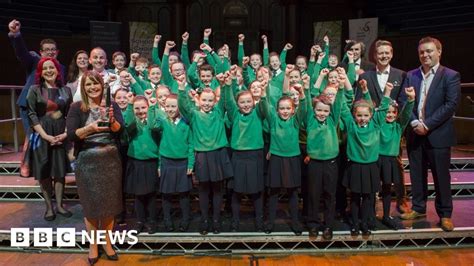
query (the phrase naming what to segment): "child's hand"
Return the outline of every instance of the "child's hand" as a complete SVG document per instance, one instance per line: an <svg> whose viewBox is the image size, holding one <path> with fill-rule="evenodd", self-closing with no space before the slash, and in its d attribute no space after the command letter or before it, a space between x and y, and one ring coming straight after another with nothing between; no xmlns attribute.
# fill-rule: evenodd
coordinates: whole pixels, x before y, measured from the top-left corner
<svg viewBox="0 0 474 266"><path fill-rule="evenodd" d="M346 72L345 69L341 67L337 67L336 70L338 74L344 74L345 76Z"/></svg>
<svg viewBox="0 0 474 266"><path fill-rule="evenodd" d="M318 55L318 59L322 59L321 60L327 55L323 52L320 52Z"/></svg>
<svg viewBox="0 0 474 266"><path fill-rule="evenodd" d="M306 156L304 159L304 163L306 164L310 164L309 163L311 159L309 156Z"/></svg>
<svg viewBox="0 0 474 266"><path fill-rule="evenodd" d="M162 37L161 35L155 35L154 38L154 44L158 44L160 41Z"/></svg>
<svg viewBox="0 0 474 266"><path fill-rule="evenodd" d="M216 75L215 78L217 79L221 86L225 84L225 75L224 73L220 73Z"/></svg>
<svg viewBox="0 0 474 266"><path fill-rule="evenodd" d="M387 82L385 86L384 95L385 96L390 96L390 94L393 88L394 87L392 83L388 82Z"/></svg>
<svg viewBox="0 0 474 266"><path fill-rule="evenodd" d="M348 58L350 63L352 63L354 60L354 56L352 51L347 51L346 54Z"/></svg>
<svg viewBox="0 0 474 266"><path fill-rule="evenodd" d="M247 67L248 63L249 65L250 59L248 56L244 56L246 57L243 57L242 62L243 67Z"/></svg>
<svg viewBox="0 0 474 266"><path fill-rule="evenodd" d="M367 81L365 79L362 79L359 81L359 85L362 90L363 93L367 93L368 92Z"/></svg>
<svg viewBox="0 0 474 266"><path fill-rule="evenodd" d="M409 87L405 88L405 92L409 100L410 101L414 101L415 99L416 93L414 87L410 86L412 87Z"/></svg>
<svg viewBox="0 0 474 266"><path fill-rule="evenodd" d="M323 51L320 45L318 44L314 45L314 46L317 52L322 53L320 52L324 52Z"/></svg>
<svg viewBox="0 0 474 266"><path fill-rule="evenodd" d="M200 52L196 52L198 53L195 53L193 58L193 62L197 62L196 63L198 62L200 58L205 58L206 56L206 55Z"/></svg>
<svg viewBox="0 0 474 266"><path fill-rule="evenodd" d="M320 75L324 77L328 75L329 71L330 72L328 68L325 68L321 70Z"/></svg>
<svg viewBox="0 0 474 266"><path fill-rule="evenodd" d="M308 74L304 74L301 79L302 79L303 84L305 89L309 89L310 87L310 76Z"/></svg>
<svg viewBox="0 0 474 266"><path fill-rule="evenodd" d="M167 41L166 44L165 49L168 49L169 50L175 47L176 45L174 41Z"/></svg>
<svg viewBox="0 0 474 266"><path fill-rule="evenodd" d="M109 84L114 83L117 79L117 75L113 74L109 74L108 79L108 81L107 81Z"/></svg>
<svg viewBox="0 0 474 266"><path fill-rule="evenodd" d="M189 38L189 34L188 32L184 32L182 35L182 41L183 43L187 43Z"/></svg>
<svg viewBox="0 0 474 266"><path fill-rule="evenodd" d="M149 106L152 107L150 106L155 106L157 102L157 99L154 97L152 97L148 99Z"/></svg>
<svg viewBox="0 0 474 266"><path fill-rule="evenodd" d="M239 43L243 43L245 39L245 35L244 34L240 34L239 33L238 38Z"/></svg>
<svg viewBox="0 0 474 266"><path fill-rule="evenodd" d="M208 39L212 32L212 29L210 28L206 28L204 31L204 38Z"/></svg>
<svg viewBox="0 0 474 266"><path fill-rule="evenodd" d="M329 45L329 38L326 34L323 38L324 43L327 45Z"/></svg>
<svg viewBox="0 0 474 266"><path fill-rule="evenodd" d="M284 47L285 51L286 49L287 51L292 49L293 47L294 46L290 43L287 43Z"/></svg>
<svg viewBox="0 0 474 266"><path fill-rule="evenodd" d="M130 55L130 59L132 62L136 62L136 61L140 55L139 53L133 53Z"/></svg>
<svg viewBox="0 0 474 266"><path fill-rule="evenodd" d="M238 66L234 64L235 65L232 65L230 69L230 74L233 76L231 77L235 77L237 74L237 68Z"/></svg>
<svg viewBox="0 0 474 266"><path fill-rule="evenodd" d="M233 75L232 75L230 71L226 71L224 74L225 84L229 86L232 84Z"/></svg>
<svg viewBox="0 0 474 266"><path fill-rule="evenodd" d="M133 104L134 100L134 94L132 92L128 92L126 95L127 100L129 104Z"/></svg>
<svg viewBox="0 0 474 266"><path fill-rule="evenodd" d="M268 40L266 35L262 35L261 38L265 46L265 44L268 44Z"/></svg>
<svg viewBox="0 0 474 266"><path fill-rule="evenodd" d="M192 175L193 169L187 169L187 175Z"/></svg>
<svg viewBox="0 0 474 266"><path fill-rule="evenodd" d="M144 95L146 99L147 97L148 101L151 97L152 98L153 91L152 89L148 89L144 91Z"/></svg>
<svg viewBox="0 0 474 266"><path fill-rule="evenodd" d="M295 66L291 64L287 64L285 71L285 75L288 76L289 76L291 72L295 69Z"/></svg>
<svg viewBox="0 0 474 266"><path fill-rule="evenodd" d="M178 83L179 90L185 90L186 80L186 76L187 75L183 74L177 77L176 78L177 83Z"/></svg>
<svg viewBox="0 0 474 266"><path fill-rule="evenodd" d="M212 50L212 49L208 44L204 43L203 42L200 46L200 48L201 50L211 52Z"/></svg>

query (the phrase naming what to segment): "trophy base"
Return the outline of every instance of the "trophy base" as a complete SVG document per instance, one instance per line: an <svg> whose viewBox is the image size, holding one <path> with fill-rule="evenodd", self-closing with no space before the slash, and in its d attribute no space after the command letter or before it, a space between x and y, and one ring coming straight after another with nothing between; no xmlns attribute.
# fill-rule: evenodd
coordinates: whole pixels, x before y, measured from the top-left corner
<svg viewBox="0 0 474 266"><path fill-rule="evenodd" d="M98 122L98 126L101 127L109 127L110 125L111 124L107 121L101 121L103 122Z"/></svg>

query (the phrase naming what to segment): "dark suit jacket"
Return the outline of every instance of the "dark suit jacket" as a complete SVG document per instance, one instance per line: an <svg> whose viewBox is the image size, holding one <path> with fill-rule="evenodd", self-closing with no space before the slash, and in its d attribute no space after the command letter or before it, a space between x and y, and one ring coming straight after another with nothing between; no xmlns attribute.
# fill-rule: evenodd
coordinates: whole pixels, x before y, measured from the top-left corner
<svg viewBox="0 0 474 266"><path fill-rule="evenodd" d="M361 61L360 68L364 70L365 71L367 71L375 69L375 64L369 61L362 59ZM339 65L339 66L344 68L346 71L347 73L347 61L341 61Z"/></svg>
<svg viewBox="0 0 474 266"><path fill-rule="evenodd" d="M379 106L381 101L383 97L383 88L380 88L377 78L377 73L375 69L367 71L359 76L359 80L366 79L368 88L372 101L374 101L376 106ZM390 66L390 71L387 83L389 82L395 85L391 93L390 97L394 100L398 100L400 95L401 89L402 84L403 84L406 77L406 73L399 69ZM357 100L362 98L362 94L361 90L357 84L355 91L355 99Z"/></svg>
<svg viewBox="0 0 474 266"><path fill-rule="evenodd" d="M424 123L429 129L427 137L431 145L435 148L444 148L456 145L456 139L453 121L453 116L461 97L460 78L460 74L453 70L440 65L433 79L426 98ZM411 116L411 120L419 119L418 114L418 106L420 99L420 89L423 78L422 73L420 68L408 72L404 84L402 88L413 86L416 92L416 96L415 105ZM410 129L408 132L408 145L413 144L420 136L416 134ZM402 93L403 99L407 99L405 93Z"/></svg>
<svg viewBox="0 0 474 266"><path fill-rule="evenodd" d="M36 53L32 51L28 51L24 40L22 37L21 32L17 34L8 34L11 44L15 52L17 58L25 68L26 72L26 82L23 88L17 101L18 106L26 108L27 104L26 98L31 85L35 84L35 77L37 65L41 57ZM65 67L61 64L61 74L64 82L65 80Z"/></svg>

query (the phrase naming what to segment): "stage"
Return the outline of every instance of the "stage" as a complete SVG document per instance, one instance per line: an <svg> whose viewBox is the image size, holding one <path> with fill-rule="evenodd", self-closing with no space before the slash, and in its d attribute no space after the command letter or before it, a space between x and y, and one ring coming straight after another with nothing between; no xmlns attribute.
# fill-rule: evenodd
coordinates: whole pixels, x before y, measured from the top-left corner
<svg viewBox="0 0 474 266"><path fill-rule="evenodd" d="M175 232L167 233L162 226L157 234L142 233L138 237L138 243L133 245L115 245L119 253L137 253L155 255L182 255L209 256L283 254L341 252L362 252L441 249L474 247L474 221L472 217L474 210L474 153L454 149L451 163L452 187L454 210L452 219L456 229L452 232L444 232L437 226L438 220L433 204L434 189L431 176L429 181L430 195L427 217L411 221L400 221L405 229L394 231L377 222L377 230L368 237L351 237L348 225L338 220L335 225L334 238L330 241L325 241L319 236L315 238L308 235L307 231L300 236L295 236L289 229L289 214L279 210L275 231L271 234L258 233L252 232L254 227L250 202L243 202L242 208L240 233L230 233L230 213L224 212L222 233L203 236L196 232L199 224L198 202L193 194L192 222L188 232L184 233ZM48 222L43 219L44 205L39 187L33 178L23 178L18 175L19 158L17 153L0 154L0 164L2 171L0 178L0 250L36 252L60 252L69 253L86 252L88 246L80 244L80 234L76 235L77 245L71 248L50 247L46 248L28 248L10 247L10 228L15 227L27 227L31 229L42 227L63 228L74 228L78 231L85 229L83 221L82 210L76 194L76 187L73 175L67 176L65 201L66 207L75 214L70 218L58 217L52 222ZM134 223L133 203L131 199L127 203L128 214L125 225L117 226L117 230L130 230ZM175 210L173 214L176 228L178 223L179 211ZM398 219L399 214L393 202L392 215ZM407 190L410 195L410 189L408 171L406 171ZM382 208L380 200L377 204L378 217ZM286 200L283 196L279 204L286 204Z"/></svg>

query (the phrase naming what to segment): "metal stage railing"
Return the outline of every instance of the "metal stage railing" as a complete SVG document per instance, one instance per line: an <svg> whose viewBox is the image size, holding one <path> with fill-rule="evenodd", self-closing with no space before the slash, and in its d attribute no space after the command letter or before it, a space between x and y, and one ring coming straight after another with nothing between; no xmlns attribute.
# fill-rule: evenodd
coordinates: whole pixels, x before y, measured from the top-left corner
<svg viewBox="0 0 474 266"><path fill-rule="evenodd" d="M181 255L204 256L259 255L278 255L282 256L301 253L308 253L319 254L331 252L362 252L408 250L416 250L456 248L474 248L474 227L459 227L450 232L445 232L440 229L406 229L397 231L389 230L381 230L373 232L369 237L358 236L353 238L348 231L335 231L333 239L325 242L321 237L310 237L307 232L300 236L296 236L292 233L286 232L278 232L267 235L262 233L225 233L203 236L197 233L158 233L151 235L140 233L137 244L114 245L119 253L137 253L164 256L176 256ZM56 247L56 235L54 238L52 247L40 248L31 248L10 247L10 230L0 230L0 250L10 251L35 252L39 253L44 252L86 253L89 245L81 243L80 233L76 233L76 246L70 248ZM32 233L30 239L34 239Z"/></svg>
<svg viewBox="0 0 474 266"><path fill-rule="evenodd" d="M9 85L0 85L0 90L9 90L10 92L10 105L12 117L8 119L6 119L0 120L0 123L13 123L13 130L12 135L13 133L14 147L14 151L17 152L19 151L18 129L18 121L22 120L20 119L22 118L17 117L16 96L16 90L21 90L23 86Z"/></svg>

